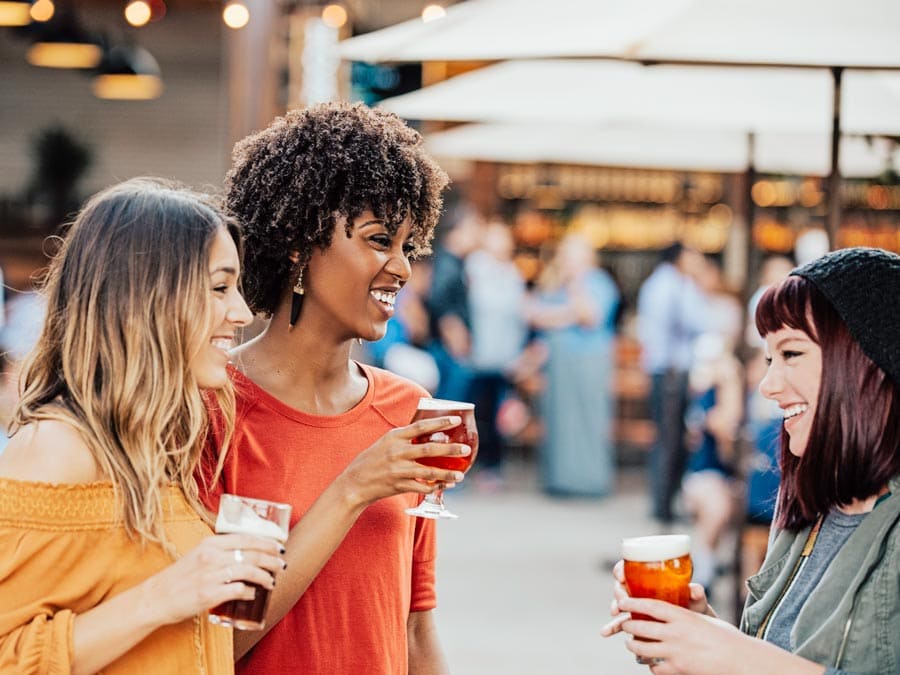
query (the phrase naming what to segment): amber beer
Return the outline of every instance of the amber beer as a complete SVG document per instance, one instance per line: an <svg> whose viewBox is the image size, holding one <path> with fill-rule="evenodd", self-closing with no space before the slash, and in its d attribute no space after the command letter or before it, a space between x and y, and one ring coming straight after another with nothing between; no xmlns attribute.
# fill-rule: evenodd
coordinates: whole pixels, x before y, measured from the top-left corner
<svg viewBox="0 0 900 675"><path fill-rule="evenodd" d="M688 535L678 534L631 538L622 540L622 554L624 561L625 586L630 596L641 598L654 598L687 608L690 601L689 585L692 575L692 564L690 556L690 539ZM653 620L644 614L632 613L634 619Z"/></svg>
<svg viewBox="0 0 900 675"><path fill-rule="evenodd" d="M248 498L229 494L222 494L215 529L217 534L247 534L277 540L283 544L288 536L291 505ZM252 600L233 600L224 602L210 611L209 616L210 622L243 630L261 630L265 625L265 617L270 594L269 590L246 580L242 582L254 588L256 594Z"/></svg>
<svg viewBox="0 0 900 675"><path fill-rule="evenodd" d="M474 404L463 402L426 398L421 398L412 421L448 416L459 416L462 420L461 424L453 428L422 435L413 439L412 443L419 444L434 442L466 444L473 450L468 456L437 457L420 458L416 460L421 464L448 470L453 470L465 473L470 467L475 458L478 448L478 433L475 420Z"/></svg>
<svg viewBox="0 0 900 675"><path fill-rule="evenodd" d="M461 418L461 423L455 427L421 435L412 440L412 444L437 443L457 443L469 445L472 453L466 456L420 457L415 460L424 465L466 473L476 456L478 448L478 434L473 403L427 398L421 398L412 421L448 416L457 416ZM415 507L404 509L407 514L420 517L438 519L456 519L458 516L445 507L443 501L443 483L438 483L434 492L430 493Z"/></svg>

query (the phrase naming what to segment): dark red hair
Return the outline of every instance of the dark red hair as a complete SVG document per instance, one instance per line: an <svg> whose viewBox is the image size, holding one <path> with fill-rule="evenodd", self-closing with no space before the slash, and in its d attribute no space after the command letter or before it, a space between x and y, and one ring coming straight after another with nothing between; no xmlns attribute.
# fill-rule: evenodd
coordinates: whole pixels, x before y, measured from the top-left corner
<svg viewBox="0 0 900 675"><path fill-rule="evenodd" d="M802 277L791 276L764 293L756 309L756 326L762 336L786 327L804 331L822 349L822 372L817 405L807 446L802 457L796 457L788 450L788 436L782 429L780 462L782 475L775 526L798 531L835 506L876 495L900 469L900 390L895 382L864 353L833 306L813 283Z"/></svg>

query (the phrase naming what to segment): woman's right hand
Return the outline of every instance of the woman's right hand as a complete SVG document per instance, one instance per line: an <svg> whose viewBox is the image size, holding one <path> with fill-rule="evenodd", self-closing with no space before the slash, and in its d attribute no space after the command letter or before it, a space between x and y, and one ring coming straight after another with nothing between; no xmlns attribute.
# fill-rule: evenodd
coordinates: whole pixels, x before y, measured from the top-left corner
<svg viewBox="0 0 900 675"><path fill-rule="evenodd" d="M613 566L614 586L614 598L611 603L610 614L614 619L602 627L601 633L604 637L608 637L621 631L621 624L630 618L629 614L621 611L618 603L629 596L625 586L624 567L624 561L620 560ZM703 586L696 583L689 584L690 592L690 600L688 608L692 611L716 618L718 618L716 613L709 604Z"/></svg>
<svg viewBox="0 0 900 675"><path fill-rule="evenodd" d="M156 617L159 625L176 623L199 614L229 600L253 600L256 590L244 582L251 582L268 589L273 589L277 573L285 568L282 545L274 540L239 534L223 534L208 537L174 563L148 579L142 584L143 596L142 605L149 608L151 615Z"/></svg>
<svg viewBox="0 0 900 675"><path fill-rule="evenodd" d="M439 482L448 487L463 480L464 473L422 465L415 460L426 457L463 456L471 454L471 448L465 444L436 442L412 443L415 438L455 427L462 423L460 416L445 416L436 418L419 420L408 425L391 430L357 456L337 479L344 484L348 497L354 505L365 506L383 498L410 492L426 494L435 490Z"/></svg>

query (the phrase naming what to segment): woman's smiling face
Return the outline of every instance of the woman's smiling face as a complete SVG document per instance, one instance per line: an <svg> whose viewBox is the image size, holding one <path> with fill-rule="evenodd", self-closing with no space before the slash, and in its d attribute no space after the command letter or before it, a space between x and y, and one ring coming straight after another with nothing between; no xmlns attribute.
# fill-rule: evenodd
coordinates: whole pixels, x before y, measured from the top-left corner
<svg viewBox="0 0 900 675"><path fill-rule="evenodd" d="M338 222L329 248L324 251L316 250L310 258L304 278L305 295L300 321L311 327L320 325L322 330L333 330L338 341L359 337L371 341L378 340L385 335L388 320L393 316L396 295L409 278L411 270L408 256L411 250L409 223L404 221L392 235L383 221L368 210L354 220L350 236L346 236L344 220Z"/></svg>
<svg viewBox="0 0 900 675"><path fill-rule="evenodd" d="M822 350L805 331L786 327L765 335L768 369L759 386L760 392L767 398L774 400L783 411L785 432L789 435L789 449L794 456L801 457L806 449L817 407L822 375Z"/></svg>

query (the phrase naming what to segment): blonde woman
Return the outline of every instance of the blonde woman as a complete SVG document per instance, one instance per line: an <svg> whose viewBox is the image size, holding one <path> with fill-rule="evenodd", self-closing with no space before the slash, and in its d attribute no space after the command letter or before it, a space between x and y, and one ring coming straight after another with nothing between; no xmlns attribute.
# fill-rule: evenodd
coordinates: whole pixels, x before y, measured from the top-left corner
<svg viewBox="0 0 900 675"><path fill-rule="evenodd" d="M227 600L253 597L250 581L270 588L283 564L277 544L244 535L212 535L209 515L200 505L193 473L207 426L202 389L218 389L225 417L234 408L227 393L226 355L236 329L252 318L238 290L238 233L231 221L201 195L147 179L136 179L105 190L90 200L76 219L51 266L47 285L48 311L41 338L23 367L22 394L11 424L12 438L0 462L0 673L228 673L233 671L231 630L209 625L205 611Z"/></svg>

